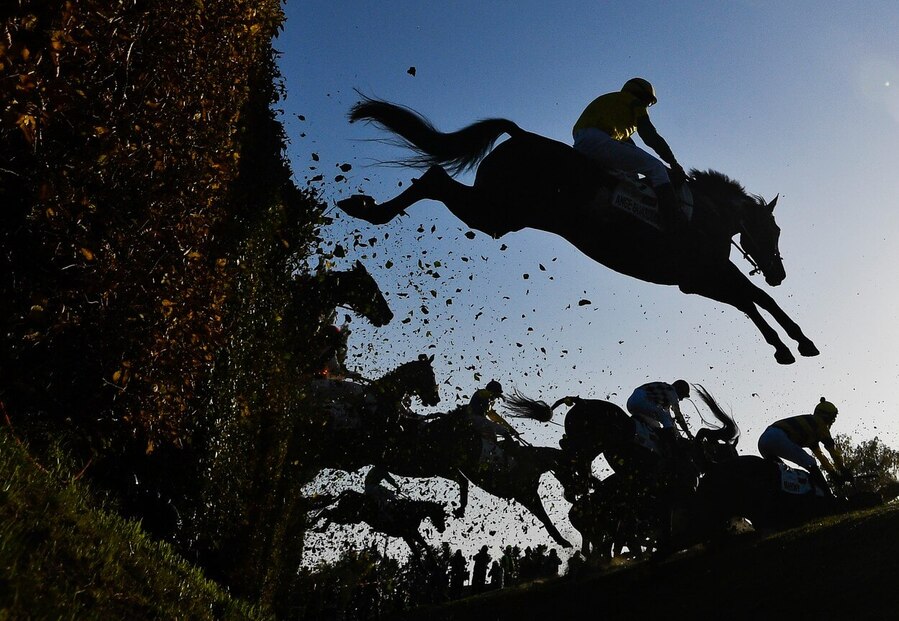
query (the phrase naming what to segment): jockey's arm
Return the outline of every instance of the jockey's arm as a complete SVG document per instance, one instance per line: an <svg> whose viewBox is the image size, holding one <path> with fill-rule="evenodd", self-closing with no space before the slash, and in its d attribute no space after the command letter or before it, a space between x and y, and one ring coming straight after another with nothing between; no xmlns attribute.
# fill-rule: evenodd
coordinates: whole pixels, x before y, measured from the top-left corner
<svg viewBox="0 0 899 621"><path fill-rule="evenodd" d="M689 428L685 418L682 413L679 406L678 401L675 394L675 398L671 403L671 411L673 412L675 421L683 431L687 438L693 440L693 435Z"/></svg>
<svg viewBox="0 0 899 621"><path fill-rule="evenodd" d="M645 116L638 121L637 132L643 142L649 147L654 150L659 157L673 168L681 168L667 143L658 133L648 116Z"/></svg>
<svg viewBox="0 0 899 621"><path fill-rule="evenodd" d="M840 473L846 473L847 471L841 452L835 443L825 443L824 445L827 449L833 461L833 463Z"/></svg>
<svg viewBox="0 0 899 621"><path fill-rule="evenodd" d="M830 462L825 456L821 450L819 444L815 444L811 449L813 454L817 458L823 469L832 475L836 475L837 473L833 466Z"/></svg>

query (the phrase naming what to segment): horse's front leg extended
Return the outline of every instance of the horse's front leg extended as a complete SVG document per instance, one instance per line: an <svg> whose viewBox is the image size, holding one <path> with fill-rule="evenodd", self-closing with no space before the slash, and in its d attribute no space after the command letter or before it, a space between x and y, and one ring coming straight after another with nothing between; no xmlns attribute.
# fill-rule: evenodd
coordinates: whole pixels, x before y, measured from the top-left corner
<svg viewBox="0 0 899 621"><path fill-rule="evenodd" d="M565 539L551 521L544 508L541 500L535 492L531 497L525 498L514 498L521 504L530 511L542 523L549 534L562 548L570 548L572 544Z"/></svg>
<svg viewBox="0 0 899 621"><path fill-rule="evenodd" d="M772 297L762 289L755 287L755 292L754 303L769 313L772 317L784 330L788 335L797 342L799 353L803 356L809 357L818 355L820 352L811 340L805 336L800 327L783 311Z"/></svg>
<svg viewBox="0 0 899 621"><path fill-rule="evenodd" d="M767 295L749 281L733 264L729 264L725 270L719 273L719 278L711 277L704 279L693 279L689 286L681 284L680 289L685 293L697 294L732 306L746 314L759 331L767 343L775 348L775 358L779 364L792 364L796 359L780 338L777 333L763 318L756 307L755 300L758 294Z"/></svg>

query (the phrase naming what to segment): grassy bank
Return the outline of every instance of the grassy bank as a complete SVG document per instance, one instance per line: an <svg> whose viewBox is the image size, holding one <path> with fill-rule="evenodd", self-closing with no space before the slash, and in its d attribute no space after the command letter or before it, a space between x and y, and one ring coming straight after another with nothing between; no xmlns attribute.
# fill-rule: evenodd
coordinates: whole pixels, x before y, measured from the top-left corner
<svg viewBox="0 0 899 621"><path fill-rule="evenodd" d="M409 620L476 620L575 619L630 620L680 616L696 619L889 619L899 615L899 593L894 584L899 569L899 507L893 505L873 510L818 521L801 528L770 535L755 533L734 537L715 545L698 547L657 563L650 562L541 583L534 583L428 609L420 609L401 618Z"/></svg>
<svg viewBox="0 0 899 621"><path fill-rule="evenodd" d="M123 520L111 512L97 509L87 489L79 482L59 478L64 469L37 465L4 425L0 430L0 619L258 619L266 617L249 606L234 599L173 552L169 545L151 540L142 530L139 523Z"/></svg>

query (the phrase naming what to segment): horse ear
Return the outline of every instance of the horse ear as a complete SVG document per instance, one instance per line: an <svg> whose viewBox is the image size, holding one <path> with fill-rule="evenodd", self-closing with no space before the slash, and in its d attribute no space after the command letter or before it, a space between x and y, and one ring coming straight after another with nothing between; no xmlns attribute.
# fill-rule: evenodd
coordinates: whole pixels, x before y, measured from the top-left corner
<svg viewBox="0 0 899 621"><path fill-rule="evenodd" d="M779 197L779 193L778 195L776 195L774 199L768 203L767 204L768 209L773 213L773 211L775 207Z"/></svg>
<svg viewBox="0 0 899 621"><path fill-rule="evenodd" d="M432 363L433 362L435 357L433 353L429 358L428 356L428 361Z"/></svg>
<svg viewBox="0 0 899 621"><path fill-rule="evenodd" d="M361 261L357 259L354 264L354 269L363 271L367 271L365 267L361 262Z"/></svg>

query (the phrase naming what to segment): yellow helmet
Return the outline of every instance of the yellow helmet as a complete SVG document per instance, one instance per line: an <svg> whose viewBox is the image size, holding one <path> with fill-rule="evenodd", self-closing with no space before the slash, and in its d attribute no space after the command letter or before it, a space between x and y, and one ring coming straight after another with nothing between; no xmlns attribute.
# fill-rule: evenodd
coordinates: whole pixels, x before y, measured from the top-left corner
<svg viewBox="0 0 899 621"><path fill-rule="evenodd" d="M654 88L650 82L642 78L636 77L626 81L620 91L629 93L647 102L648 107L658 102L657 100Z"/></svg>
<svg viewBox="0 0 899 621"><path fill-rule="evenodd" d="M819 402L815 408L814 414L819 415L824 415L835 419L838 413L838 409L835 405L828 401L823 397L821 397Z"/></svg>

